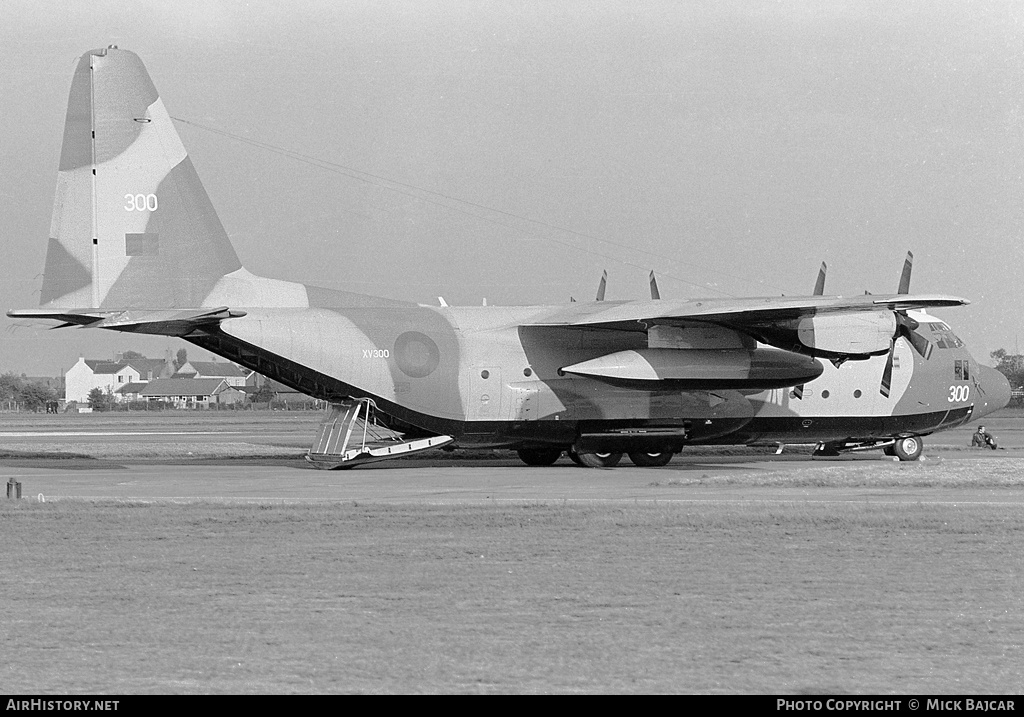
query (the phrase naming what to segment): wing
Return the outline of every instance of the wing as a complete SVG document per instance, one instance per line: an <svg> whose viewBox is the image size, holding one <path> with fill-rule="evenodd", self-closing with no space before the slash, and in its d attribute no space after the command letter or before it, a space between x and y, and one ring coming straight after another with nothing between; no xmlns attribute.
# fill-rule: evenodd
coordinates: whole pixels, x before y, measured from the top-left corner
<svg viewBox="0 0 1024 717"><path fill-rule="evenodd" d="M957 296L894 294L890 295L776 297L735 299L665 300L571 304L540 312L523 326L640 331L657 336L655 345L671 348L722 348L735 346L737 340L748 346L751 340L792 351L831 358L867 357L888 351L898 326L897 314L909 310L967 305L968 301ZM703 336L716 335L717 339L695 343L686 336L687 329L702 329ZM708 327L717 327L719 331L708 333Z"/></svg>

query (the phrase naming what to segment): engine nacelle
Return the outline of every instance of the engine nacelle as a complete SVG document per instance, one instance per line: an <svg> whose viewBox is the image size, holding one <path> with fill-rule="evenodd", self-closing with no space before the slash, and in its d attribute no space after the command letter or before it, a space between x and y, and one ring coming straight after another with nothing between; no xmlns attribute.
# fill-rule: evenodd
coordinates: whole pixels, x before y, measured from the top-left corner
<svg viewBox="0 0 1024 717"><path fill-rule="evenodd" d="M892 311L882 311L840 314L834 315L824 314L807 317L799 320L796 329L798 339L801 344L816 351L843 354L861 355L882 353L889 350L896 328L896 317Z"/></svg>

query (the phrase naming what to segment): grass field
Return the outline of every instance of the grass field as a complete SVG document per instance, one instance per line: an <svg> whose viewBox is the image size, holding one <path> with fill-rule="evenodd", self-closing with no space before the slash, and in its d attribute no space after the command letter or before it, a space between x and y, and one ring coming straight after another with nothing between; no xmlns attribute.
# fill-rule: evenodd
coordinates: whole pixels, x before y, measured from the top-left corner
<svg viewBox="0 0 1024 717"><path fill-rule="evenodd" d="M67 501L0 505L4 537L0 684L6 692L202 692L838 692L1015 693L1024 688L1024 525L1017 507L992 505L726 504L635 506L388 506L345 503L290 505L155 504Z"/></svg>
<svg viewBox="0 0 1024 717"><path fill-rule="evenodd" d="M928 437L924 463L810 461L712 473L678 458L670 467L596 472L594 481L628 484L645 502L428 505L308 501L242 505L229 502L0 501L0 690L10 693L629 692L726 693L1018 693L1024 681L1024 519L1019 502L909 503L864 502L654 502L718 488L733 492L768 488L854 488L882 498L935 490L1007 495L1024 485L1024 411L1008 411L986 419L1008 451L964 453L972 426ZM0 461L43 468L170 464L203 481L203 460L299 460L321 414L168 412L139 415L0 415ZM152 439L119 431L206 430L214 436ZM17 432L111 431L114 437L13 437ZM589 474L567 465L549 469L552 480L572 484ZM459 454L431 463L433 470L461 471ZM751 449L699 448L708 460ZM367 475L387 481L389 468L382 464ZM487 459L517 462L507 452Z"/></svg>

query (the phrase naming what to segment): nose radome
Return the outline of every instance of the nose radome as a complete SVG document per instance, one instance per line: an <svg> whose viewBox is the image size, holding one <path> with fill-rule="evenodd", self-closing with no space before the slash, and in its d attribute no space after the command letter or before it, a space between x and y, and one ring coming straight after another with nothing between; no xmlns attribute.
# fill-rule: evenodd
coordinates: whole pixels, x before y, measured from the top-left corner
<svg viewBox="0 0 1024 717"><path fill-rule="evenodd" d="M990 367L980 366L980 383L982 391L978 398L972 418L976 419L1005 407L1011 399L1011 389L1007 378L1000 372Z"/></svg>

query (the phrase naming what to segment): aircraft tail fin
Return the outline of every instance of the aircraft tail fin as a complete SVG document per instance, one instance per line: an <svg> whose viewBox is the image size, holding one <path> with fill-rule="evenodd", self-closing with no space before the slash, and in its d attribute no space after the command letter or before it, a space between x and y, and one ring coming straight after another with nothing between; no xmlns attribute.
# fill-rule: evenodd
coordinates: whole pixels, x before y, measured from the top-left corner
<svg viewBox="0 0 1024 717"><path fill-rule="evenodd" d="M220 278L242 267L142 61L133 53L113 46L83 54L76 68L70 92L40 304L50 308L147 308L202 307Z"/></svg>

